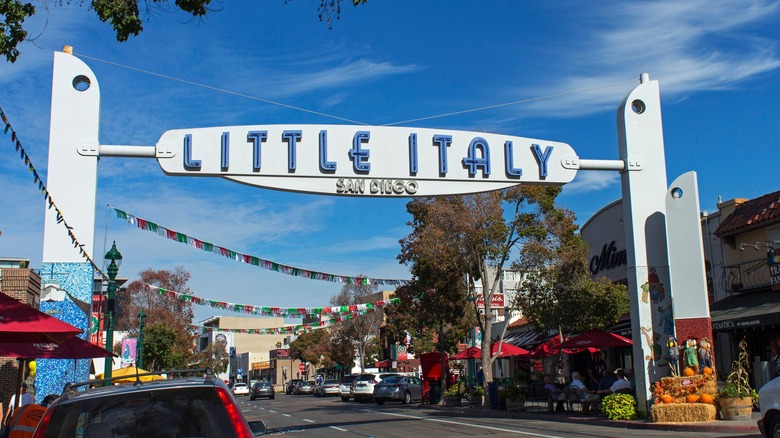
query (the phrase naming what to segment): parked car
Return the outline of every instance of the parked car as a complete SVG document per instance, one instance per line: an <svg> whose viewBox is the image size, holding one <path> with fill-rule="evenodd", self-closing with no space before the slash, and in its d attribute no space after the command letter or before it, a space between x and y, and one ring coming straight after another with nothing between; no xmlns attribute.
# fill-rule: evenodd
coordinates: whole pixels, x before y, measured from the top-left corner
<svg viewBox="0 0 780 438"><path fill-rule="evenodd" d="M316 385L314 381L301 381L296 384L294 391L294 395L310 394L314 394L314 389Z"/></svg>
<svg viewBox="0 0 780 438"><path fill-rule="evenodd" d="M198 376L173 379L165 379L108 386L94 386L102 381L91 381L74 384L67 384L61 396L48 406L35 431L35 438L55 438L65 436L75 437L158 436L244 437L261 435L265 430L265 424L261 421L246 422L227 384L215 377L211 369L192 370Z"/></svg>
<svg viewBox="0 0 780 438"><path fill-rule="evenodd" d="M780 378L775 378L761 387L758 392L761 417L758 421L758 427L763 437L772 438L780 436Z"/></svg>
<svg viewBox="0 0 780 438"><path fill-rule="evenodd" d="M275 399L275 393L273 385L267 381L261 381L253 383L252 389L250 395L250 400L254 400L260 397L267 397L270 399Z"/></svg>
<svg viewBox="0 0 780 438"><path fill-rule="evenodd" d="M385 378L374 386L373 397L377 405L381 405L388 401L399 401L404 404L408 404L415 400L422 401L422 382L419 378L410 376L390 376Z"/></svg>
<svg viewBox="0 0 780 438"><path fill-rule="evenodd" d="M329 379L321 382L315 387L314 396L325 397L331 395L339 395L339 380L335 379Z"/></svg>
<svg viewBox="0 0 780 438"><path fill-rule="evenodd" d="M339 394L342 400L346 402L352 397L352 385L354 381L358 376L357 374L350 374L342 377L339 383Z"/></svg>
<svg viewBox="0 0 780 438"><path fill-rule="evenodd" d="M303 380L299 379L291 379L288 383L286 387L285 392L287 394L294 394L294 390L297 384Z"/></svg>
<svg viewBox="0 0 780 438"><path fill-rule="evenodd" d="M242 382L237 382L233 384L232 390L234 395L237 396L248 396L249 394L249 388L247 384Z"/></svg>
<svg viewBox="0 0 780 438"><path fill-rule="evenodd" d="M367 373L358 376L353 383L352 397L357 401L362 402L366 402L373 399L374 386L384 378L399 375L395 373L383 373L379 374Z"/></svg>

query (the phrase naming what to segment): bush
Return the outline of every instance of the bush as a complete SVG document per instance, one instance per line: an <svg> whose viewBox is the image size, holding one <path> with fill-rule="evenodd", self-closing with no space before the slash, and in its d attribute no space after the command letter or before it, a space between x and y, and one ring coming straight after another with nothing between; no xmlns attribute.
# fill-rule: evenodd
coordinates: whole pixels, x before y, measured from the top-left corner
<svg viewBox="0 0 780 438"><path fill-rule="evenodd" d="M484 395L484 388L481 386L472 386L467 389L466 394L470 397L476 396L480 396Z"/></svg>
<svg viewBox="0 0 780 438"><path fill-rule="evenodd" d="M457 382L452 385L445 391L444 395L449 397L456 396L462 396L466 391L466 387L465 383L461 382Z"/></svg>
<svg viewBox="0 0 780 438"><path fill-rule="evenodd" d="M636 400L632 395L624 394L612 394L607 396L602 400L601 409L605 416L611 420L632 420L637 418L636 405Z"/></svg>
<svg viewBox="0 0 780 438"><path fill-rule="evenodd" d="M502 397L506 400L519 400L524 399L526 393L526 389L525 385L508 385L499 390L499 397Z"/></svg>

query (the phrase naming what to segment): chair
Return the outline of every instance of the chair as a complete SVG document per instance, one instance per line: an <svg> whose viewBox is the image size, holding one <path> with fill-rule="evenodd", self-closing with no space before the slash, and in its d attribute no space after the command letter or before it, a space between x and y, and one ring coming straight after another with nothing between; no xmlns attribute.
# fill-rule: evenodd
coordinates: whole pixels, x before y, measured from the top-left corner
<svg viewBox="0 0 780 438"><path fill-rule="evenodd" d="M579 411L582 412L584 411L586 399L585 395L580 388L576 387L568 386L564 389L568 400L568 410L573 413L575 404L579 403L580 407Z"/></svg>

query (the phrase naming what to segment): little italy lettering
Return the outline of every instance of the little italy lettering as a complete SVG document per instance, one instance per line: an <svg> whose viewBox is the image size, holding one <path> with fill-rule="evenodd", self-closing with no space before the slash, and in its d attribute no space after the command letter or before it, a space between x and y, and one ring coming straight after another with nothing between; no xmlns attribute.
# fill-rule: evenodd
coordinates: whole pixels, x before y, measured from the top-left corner
<svg viewBox="0 0 780 438"><path fill-rule="evenodd" d="M165 132L156 145L156 156L163 170L169 175L219 176L242 183L271 188L325 194L364 196L422 196L471 193L500 189L523 183L546 184L565 184L574 178L576 170L562 166L562 161L576 159L576 155L568 144L528 138L485 133L420 128L377 127L330 125L263 125L184 129Z"/></svg>

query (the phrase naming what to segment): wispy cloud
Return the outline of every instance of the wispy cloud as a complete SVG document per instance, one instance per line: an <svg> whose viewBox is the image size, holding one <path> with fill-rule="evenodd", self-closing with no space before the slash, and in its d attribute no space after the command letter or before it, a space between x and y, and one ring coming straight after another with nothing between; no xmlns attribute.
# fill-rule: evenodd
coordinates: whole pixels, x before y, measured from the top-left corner
<svg viewBox="0 0 780 438"><path fill-rule="evenodd" d="M554 95L564 91L585 90L589 91L526 104L538 116L568 117L615 109L615 91L613 87L597 89L592 88L610 84L619 84L628 91L633 85L621 84L628 80L638 82L638 75L643 72L651 72L651 79L659 79L665 96L679 98L698 91L730 88L739 83L780 67L777 42L750 32L752 24L777 18L780 8L780 3L757 0L740 2L722 1L703 1L683 2L665 0L653 2L617 2L587 11L583 19L590 21L589 33L581 36L576 43L558 51L556 62L564 67L545 76L546 83L534 88L524 87L517 94L535 96Z"/></svg>
<svg viewBox="0 0 780 438"><path fill-rule="evenodd" d="M562 190L562 195L571 195L598 191L616 184L620 181L618 172L594 171L578 171L574 180L570 183L565 185Z"/></svg>

